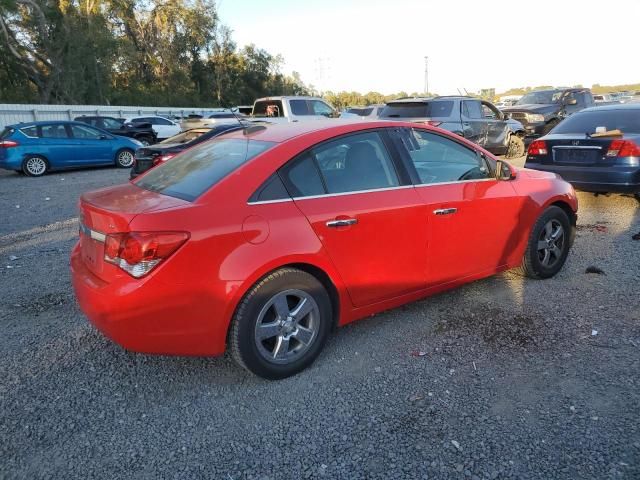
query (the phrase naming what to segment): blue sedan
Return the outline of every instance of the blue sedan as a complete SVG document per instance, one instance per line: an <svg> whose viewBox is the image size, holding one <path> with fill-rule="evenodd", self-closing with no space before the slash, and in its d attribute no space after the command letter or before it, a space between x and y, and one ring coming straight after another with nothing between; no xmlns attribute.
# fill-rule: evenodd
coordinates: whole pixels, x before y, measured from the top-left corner
<svg viewBox="0 0 640 480"><path fill-rule="evenodd" d="M136 140L115 135L79 122L63 121L45 121L19 124L8 126L0 134L0 168L22 172L30 176L41 176L49 171L103 165L114 165L124 168L132 167L135 152L142 144Z"/></svg>

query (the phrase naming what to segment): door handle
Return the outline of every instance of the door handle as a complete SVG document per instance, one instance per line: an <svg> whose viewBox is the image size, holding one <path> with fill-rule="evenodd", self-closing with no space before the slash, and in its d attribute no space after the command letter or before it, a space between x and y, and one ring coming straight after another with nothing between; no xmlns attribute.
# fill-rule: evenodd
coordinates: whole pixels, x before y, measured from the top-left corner
<svg viewBox="0 0 640 480"><path fill-rule="evenodd" d="M436 215L442 216L443 215L455 214L457 212L457 208L447 208L443 209L437 209L432 212Z"/></svg>
<svg viewBox="0 0 640 480"><path fill-rule="evenodd" d="M326 226L335 228L336 227L340 227L353 225L358 223L358 220L355 218L351 218L347 219L342 219L334 220L326 222Z"/></svg>

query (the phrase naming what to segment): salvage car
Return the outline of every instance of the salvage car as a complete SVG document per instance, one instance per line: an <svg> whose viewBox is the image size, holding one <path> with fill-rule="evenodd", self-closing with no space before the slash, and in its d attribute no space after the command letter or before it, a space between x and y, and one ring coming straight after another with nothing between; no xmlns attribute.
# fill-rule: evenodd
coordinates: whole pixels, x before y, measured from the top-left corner
<svg viewBox="0 0 640 480"><path fill-rule="evenodd" d="M561 123L549 133L529 145L525 167L556 173L580 190L592 192L633 193L640 199L640 104L628 103L589 108L573 115Z"/></svg>
<svg viewBox="0 0 640 480"><path fill-rule="evenodd" d="M523 124L526 134L526 139L531 140L548 133L565 118L586 108L596 106L590 90L582 88L558 88L560 89L541 90L530 92L525 95L512 107L505 107L502 111Z"/></svg>
<svg viewBox="0 0 640 480"><path fill-rule="evenodd" d="M121 119L105 116L90 116L85 115L74 118L75 121L81 122L106 131L113 135L129 137L134 139L145 145L150 145L156 143L157 139L157 135L153 129L151 123L128 123Z"/></svg>
<svg viewBox="0 0 640 480"><path fill-rule="evenodd" d="M319 355L332 328L515 267L536 280L553 276L564 266L574 235L577 205L574 188L554 174L515 168L461 137L428 126L402 122L336 122L328 120L252 127L230 133L192 148L132 182L83 194L80 200L80 238L71 255L72 280L80 308L100 331L127 349L145 353L188 355L220 355L228 348L239 365L264 378L281 379L306 369Z"/></svg>
<svg viewBox="0 0 640 480"><path fill-rule="evenodd" d="M33 177L38 177L55 170L111 165L127 168L132 165L135 150L143 145L135 139L113 135L107 132L79 122L63 121L40 121L7 126L0 134L0 168L17 171Z"/></svg>
<svg viewBox="0 0 640 480"><path fill-rule="evenodd" d="M524 155L526 150L522 138L524 134L524 128L519 122L511 119L489 102L472 97L462 96L443 96L439 97L410 97L389 102L379 115L380 119L389 120L409 121L426 124L444 129L477 143L496 155L504 155L508 158L516 158Z"/></svg>
<svg viewBox="0 0 640 480"><path fill-rule="evenodd" d="M130 172L130 178L132 179L154 167L171 159L181 152L201 143L216 137L227 132L243 128L246 126L237 122L233 124L223 124L208 128L200 128L188 130L154 145L140 148L136 151L133 165Z"/></svg>
<svg viewBox="0 0 640 480"><path fill-rule="evenodd" d="M161 116L138 116L136 117L131 117L124 119L125 123L138 124L151 124L151 125L159 140L165 139L178 134L181 130L180 124Z"/></svg>

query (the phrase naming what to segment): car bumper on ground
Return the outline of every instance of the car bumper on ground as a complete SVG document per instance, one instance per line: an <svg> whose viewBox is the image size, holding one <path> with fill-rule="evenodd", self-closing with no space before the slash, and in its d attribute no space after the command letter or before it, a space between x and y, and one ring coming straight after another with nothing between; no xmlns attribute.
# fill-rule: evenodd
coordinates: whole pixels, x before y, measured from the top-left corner
<svg viewBox="0 0 640 480"><path fill-rule="evenodd" d="M94 326L109 338L126 349L142 353L177 355L213 356L223 354L225 349L227 323L223 321L226 302L221 293L227 287L221 286L215 291L207 289L197 292L185 285L175 284L169 285L153 275L137 280L123 276L120 280L109 283L103 281L88 269L81 258L79 243L73 250L70 262L73 286L80 308Z"/></svg>
<svg viewBox="0 0 640 480"><path fill-rule="evenodd" d="M528 159L524 167L538 170L552 172L558 174L566 181L570 183L578 190L590 192L633 193L640 193L640 167L617 166L603 167L563 165L548 165L531 162Z"/></svg>

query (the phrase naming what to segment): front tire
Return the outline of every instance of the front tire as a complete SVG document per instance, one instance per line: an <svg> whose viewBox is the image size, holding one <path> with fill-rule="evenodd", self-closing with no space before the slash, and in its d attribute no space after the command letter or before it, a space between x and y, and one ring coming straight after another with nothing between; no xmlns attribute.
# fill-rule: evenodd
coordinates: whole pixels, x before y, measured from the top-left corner
<svg viewBox="0 0 640 480"><path fill-rule="evenodd" d="M505 158L509 159L518 158L522 157L526 151L524 142L522 138L515 134L510 134L509 141L505 155Z"/></svg>
<svg viewBox="0 0 640 480"><path fill-rule="evenodd" d="M29 176L34 177L38 177L44 175L49 169L49 165L47 159L41 156L37 155L31 155L26 157L23 161L22 166L22 172Z"/></svg>
<svg viewBox="0 0 640 480"><path fill-rule="evenodd" d="M537 279L543 279L555 276L563 266L567 258L573 237L572 226L567 215L564 210L556 206L551 206L545 210L536 222L532 229L520 269L520 273L530 278Z"/></svg>
<svg viewBox="0 0 640 480"><path fill-rule="evenodd" d="M258 376L271 380L282 379L296 374L310 366L320 353L327 339L332 323L332 314L331 301L327 292L321 283L311 274L292 268L283 268L268 275L252 287L242 300L233 318L229 336L229 343L232 356L239 365Z"/></svg>
<svg viewBox="0 0 640 480"><path fill-rule="evenodd" d="M134 152L129 149L120 149L116 154L116 166L123 168L129 168L133 165L134 159Z"/></svg>

